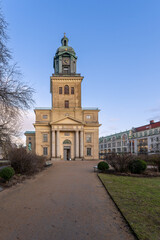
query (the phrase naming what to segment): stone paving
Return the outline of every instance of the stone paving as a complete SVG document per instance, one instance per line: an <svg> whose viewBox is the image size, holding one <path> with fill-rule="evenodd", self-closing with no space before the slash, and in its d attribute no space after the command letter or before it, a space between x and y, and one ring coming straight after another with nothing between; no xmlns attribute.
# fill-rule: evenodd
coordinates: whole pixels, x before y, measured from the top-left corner
<svg viewBox="0 0 160 240"><path fill-rule="evenodd" d="M78 162L72 161L55 162L52 166L36 176L34 179L27 180L23 183L1 192L0 195L0 211L1 215L0 222L0 239L5 240L89 240L131 240L135 239L123 219L105 190L93 169L97 162L82 161Z"/></svg>

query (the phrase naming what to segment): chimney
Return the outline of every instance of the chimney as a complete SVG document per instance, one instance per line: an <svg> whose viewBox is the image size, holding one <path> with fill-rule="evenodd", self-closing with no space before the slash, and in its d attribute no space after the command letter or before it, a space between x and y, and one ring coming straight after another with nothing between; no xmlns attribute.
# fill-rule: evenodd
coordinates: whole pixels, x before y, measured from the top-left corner
<svg viewBox="0 0 160 240"><path fill-rule="evenodd" d="M154 122L154 120L150 120L150 124L153 124Z"/></svg>

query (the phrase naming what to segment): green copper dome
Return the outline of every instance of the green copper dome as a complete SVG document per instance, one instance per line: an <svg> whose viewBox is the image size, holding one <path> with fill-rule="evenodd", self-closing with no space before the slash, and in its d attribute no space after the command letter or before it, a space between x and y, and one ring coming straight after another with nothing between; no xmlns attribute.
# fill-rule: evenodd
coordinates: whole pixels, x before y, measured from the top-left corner
<svg viewBox="0 0 160 240"><path fill-rule="evenodd" d="M69 46L68 45L69 40L65 35L64 33L64 36L61 40L62 46L58 48L56 52L55 57L57 57L64 54L68 53L70 55L76 58L77 60L76 54L73 48Z"/></svg>
<svg viewBox="0 0 160 240"><path fill-rule="evenodd" d="M61 40L62 46L58 48L54 57L53 65L55 72L55 74L71 75L76 74L76 65L77 57L75 52L73 48L69 46L68 45L69 40L64 33L64 37Z"/></svg>

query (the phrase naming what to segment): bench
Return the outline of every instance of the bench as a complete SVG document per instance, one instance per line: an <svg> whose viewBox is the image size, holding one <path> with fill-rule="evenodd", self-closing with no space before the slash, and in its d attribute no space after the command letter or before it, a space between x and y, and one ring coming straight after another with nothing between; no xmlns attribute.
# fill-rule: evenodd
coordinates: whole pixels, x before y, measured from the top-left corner
<svg viewBox="0 0 160 240"><path fill-rule="evenodd" d="M92 167L94 168L94 172L97 172L98 171L98 167L96 166Z"/></svg>

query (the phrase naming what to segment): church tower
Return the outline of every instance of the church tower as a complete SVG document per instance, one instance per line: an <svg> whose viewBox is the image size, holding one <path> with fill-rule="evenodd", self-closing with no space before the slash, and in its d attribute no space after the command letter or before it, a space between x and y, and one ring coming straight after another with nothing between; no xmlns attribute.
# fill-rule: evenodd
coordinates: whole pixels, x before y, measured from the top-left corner
<svg viewBox="0 0 160 240"><path fill-rule="evenodd" d="M76 73L76 64L77 58L74 49L68 45L69 40L68 39L64 33L64 36L61 40L62 46L58 48L55 55L53 64L54 68L54 73L51 78L51 85L52 101L52 105L53 109L66 108L70 109L77 108L81 108L81 83L83 79L83 77L79 76L81 75Z"/></svg>
<svg viewBox="0 0 160 240"><path fill-rule="evenodd" d="M61 40L62 45L57 50L53 62L54 72L50 78L50 91L52 95L52 108L35 108L36 120L34 125L35 127L35 134L28 132L25 133L26 137L26 144L32 144L31 139L33 139L34 151L39 155L44 155L53 160L91 160L98 159L99 155L99 127L98 116L99 108L82 108L81 103L81 85L83 78L80 74L76 73L77 56L73 48L68 45L69 40L65 35Z"/></svg>

